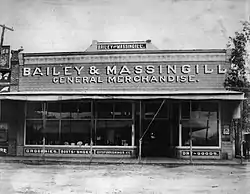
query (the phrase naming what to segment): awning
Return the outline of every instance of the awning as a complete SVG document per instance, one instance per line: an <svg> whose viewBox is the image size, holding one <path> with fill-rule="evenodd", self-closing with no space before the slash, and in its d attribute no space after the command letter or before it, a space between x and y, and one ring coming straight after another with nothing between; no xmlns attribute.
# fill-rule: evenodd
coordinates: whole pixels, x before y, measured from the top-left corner
<svg viewBox="0 0 250 194"><path fill-rule="evenodd" d="M244 100L244 93L234 91L220 90L198 90L189 91L181 90L183 91L94 91L96 92L90 91L79 92L71 91L63 92L57 91L53 92L49 91L45 91L39 92L41 91L23 92L10 92L0 93L0 100L10 100L33 101L56 101L69 100L92 99L126 99L130 100L163 99L190 100Z"/></svg>

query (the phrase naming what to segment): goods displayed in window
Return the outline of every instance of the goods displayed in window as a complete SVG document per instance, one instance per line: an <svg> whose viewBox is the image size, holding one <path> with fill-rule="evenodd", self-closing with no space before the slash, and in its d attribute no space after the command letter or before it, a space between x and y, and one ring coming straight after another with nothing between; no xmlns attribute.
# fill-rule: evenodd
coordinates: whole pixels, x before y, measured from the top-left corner
<svg viewBox="0 0 250 194"><path fill-rule="evenodd" d="M192 135L192 145L195 146L219 146L219 118L218 103L214 102L212 102L194 101L196 102L183 102L181 105L181 113L182 121L181 119L182 133L182 146L189 146L190 144L190 139Z"/></svg>
<svg viewBox="0 0 250 194"><path fill-rule="evenodd" d="M96 136L95 140L96 140L95 144L98 145L107 145L126 146L130 146L131 144L131 135L132 135L131 131L131 127L132 123L130 120L123 121L119 121L113 120L115 121L98 120L96 124Z"/></svg>
<svg viewBox="0 0 250 194"><path fill-rule="evenodd" d="M176 146L185 147L190 147L190 139L192 136L192 147L219 147L219 107L218 102L204 101L184 101L177 103L174 101L152 100L145 100L140 102L125 100L75 100L73 101L49 102L27 102L26 107L26 136L25 145L44 145L74 147L82 147L82 149L89 149L83 146L118 146L122 147L137 146L142 133L145 133L143 140L142 154L149 156L174 156ZM197 156L204 154L197 152ZM140 125L142 130L140 135Z"/></svg>
<svg viewBox="0 0 250 194"><path fill-rule="evenodd" d="M61 102L27 102L26 121L26 145L43 145L43 139L45 139L45 145L54 145L77 146L90 146L91 142L95 145L131 146L132 144L131 140L132 132L132 102L109 102L77 101L66 101Z"/></svg>

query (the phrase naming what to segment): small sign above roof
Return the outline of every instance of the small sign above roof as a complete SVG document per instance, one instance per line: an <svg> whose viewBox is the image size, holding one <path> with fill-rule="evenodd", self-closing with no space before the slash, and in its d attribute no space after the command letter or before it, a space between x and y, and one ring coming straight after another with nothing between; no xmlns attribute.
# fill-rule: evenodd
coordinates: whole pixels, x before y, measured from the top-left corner
<svg viewBox="0 0 250 194"><path fill-rule="evenodd" d="M158 50L158 48L153 45L151 41L152 40L140 41L126 41L108 42L98 42L97 40L93 40L91 45L86 49L86 52L101 51L119 51L138 50Z"/></svg>

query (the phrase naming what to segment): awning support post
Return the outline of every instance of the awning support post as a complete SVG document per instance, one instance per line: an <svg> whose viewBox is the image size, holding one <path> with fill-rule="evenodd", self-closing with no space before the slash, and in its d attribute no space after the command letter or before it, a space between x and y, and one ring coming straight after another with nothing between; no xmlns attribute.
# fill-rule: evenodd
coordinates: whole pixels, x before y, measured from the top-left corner
<svg viewBox="0 0 250 194"><path fill-rule="evenodd" d="M192 164L193 163L192 156L192 149L193 151L192 146L192 129L190 126L190 163Z"/></svg>
<svg viewBox="0 0 250 194"><path fill-rule="evenodd" d="M190 141L189 146L190 144L190 164L194 163L193 162L193 160L192 156L193 158L192 153L192 149L193 151L192 144L192 127L190 126L189 130L190 128ZM191 118L191 113L192 111L191 107L192 109L191 100L190 103L190 112L189 116L190 114L190 120Z"/></svg>
<svg viewBox="0 0 250 194"><path fill-rule="evenodd" d="M90 148L90 163L92 162L93 156L93 152L92 154L93 150L93 142L91 137Z"/></svg>
<svg viewBox="0 0 250 194"><path fill-rule="evenodd" d="M243 126L242 121L243 107L243 102L241 102L240 105L240 116L241 114L240 123L240 131L239 129L240 135L240 156L241 160L240 163L243 164L243 156L244 158L243 149L243 128L242 130Z"/></svg>
<svg viewBox="0 0 250 194"><path fill-rule="evenodd" d="M141 163L141 159L142 147L142 139L140 139L139 142L139 155L138 160L139 158L139 163Z"/></svg>
<svg viewBox="0 0 250 194"><path fill-rule="evenodd" d="M45 158L45 138L44 136L42 141L43 143L42 155L43 161Z"/></svg>

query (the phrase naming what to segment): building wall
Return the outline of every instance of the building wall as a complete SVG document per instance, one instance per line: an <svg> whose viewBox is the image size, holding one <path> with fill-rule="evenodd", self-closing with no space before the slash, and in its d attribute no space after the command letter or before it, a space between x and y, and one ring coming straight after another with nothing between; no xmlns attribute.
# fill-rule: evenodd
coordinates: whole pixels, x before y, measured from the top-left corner
<svg viewBox="0 0 250 194"><path fill-rule="evenodd" d="M24 62L20 67L19 80L19 91L89 91L93 92L110 90L114 91L150 91L190 90L199 89L224 89L223 83L225 78L225 69L227 69L229 64L226 61L226 50L216 50L214 51L185 51L181 52L173 51L156 51L149 53L142 53L138 52L130 53L113 53L109 55L101 53L66 53L36 54L38 55L27 54L23 54ZM167 68L176 66L176 73ZM67 84L67 78L75 78ZM158 80L165 75L166 81ZM81 69L79 75L77 70ZM150 79L140 79L147 77ZM61 78L62 82L59 81Z"/></svg>
<svg viewBox="0 0 250 194"><path fill-rule="evenodd" d="M6 100L2 101L2 121L3 123L7 123L8 127L8 141L9 145L8 152L9 155L23 155L22 147L24 144L23 140L24 124L24 104L25 103L16 101L15 101Z"/></svg>
<svg viewBox="0 0 250 194"><path fill-rule="evenodd" d="M225 76L225 70L228 66L227 58L228 54L223 50L217 51L185 51L181 52L159 51L149 54L138 53L128 54L121 53L119 54L113 53L109 55L99 54L73 53L21 54L19 57L19 65L16 60L12 67L11 91L27 92L32 91L41 91L45 92L58 91L90 91L95 92L108 90L123 91L125 90L134 91L142 90L147 91L166 91L175 90L184 91L201 89L206 90L224 90L223 84ZM12 101L4 101L2 106L3 112L3 121L9 123L9 155L24 155L24 102ZM221 101L221 148L211 149L208 154L212 154L216 153L212 158L219 159L230 159L234 157L234 145L233 132L230 126L232 118L238 103L226 101ZM114 83L107 83L108 76L116 77L120 77L128 76L132 78L139 75L134 72L134 66L142 66L143 69L139 76L153 76L158 77L162 75L167 76L186 76L193 75L195 81L185 81L183 82L177 81L162 83L146 82L148 83L121 83L117 81ZM71 83L53 83L53 78L64 77L77 77L75 76L92 78L93 77L97 80L99 76L103 82L98 83L94 82L80 84L75 82ZM177 67L177 73L168 73L166 69L167 65ZM117 71L110 70L110 75L107 74L107 65L111 68L116 65ZM154 67L154 73L146 72L145 66ZM76 68L84 67L79 76L77 74ZM224 130L229 126L229 134L224 134ZM200 148L199 152L207 152L208 150ZM163 67L163 73L159 73L159 67ZM91 72L92 67L98 71ZM55 74L61 73L59 75L53 75L53 70ZM191 71L186 73L187 68ZM180 152L176 155L184 154ZM127 67L122 70L123 66ZM120 73L125 71L125 74Z"/></svg>
<svg viewBox="0 0 250 194"><path fill-rule="evenodd" d="M236 113L239 107L239 103L241 102L236 102L225 101L221 102L221 158L224 159L231 159L235 157L235 132L232 126L232 120ZM229 129L229 134L225 133L227 132L227 129Z"/></svg>

